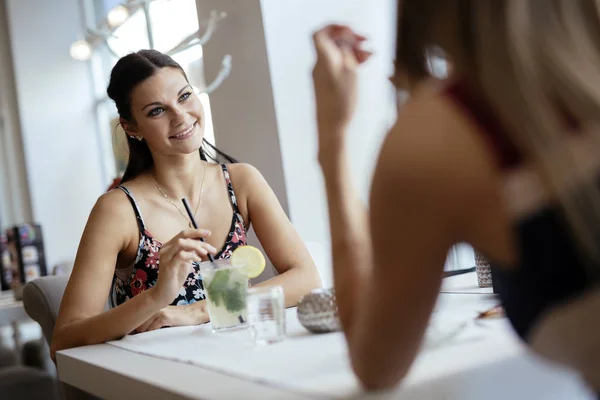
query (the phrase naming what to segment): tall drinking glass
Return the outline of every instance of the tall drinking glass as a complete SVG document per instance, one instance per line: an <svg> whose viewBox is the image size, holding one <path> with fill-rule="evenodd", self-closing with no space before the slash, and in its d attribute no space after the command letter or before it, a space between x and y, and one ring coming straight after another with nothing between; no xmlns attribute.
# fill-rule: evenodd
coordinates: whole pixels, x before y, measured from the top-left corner
<svg viewBox="0 0 600 400"><path fill-rule="evenodd" d="M207 308L211 322L213 332L222 331L246 326L247 315L246 306L246 293L249 281L247 273L244 268L232 266L229 259L211 261L200 263L200 268L204 287L207 295Z"/></svg>

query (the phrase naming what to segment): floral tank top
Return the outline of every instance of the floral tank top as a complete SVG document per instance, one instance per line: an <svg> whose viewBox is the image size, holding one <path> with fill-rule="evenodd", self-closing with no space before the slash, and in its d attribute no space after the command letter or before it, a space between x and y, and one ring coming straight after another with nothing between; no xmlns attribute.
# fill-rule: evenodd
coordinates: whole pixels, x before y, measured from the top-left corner
<svg viewBox="0 0 600 400"><path fill-rule="evenodd" d="M151 233L146 230L145 224L136 201L132 193L125 186L118 186L128 197L134 210L140 231L140 240L135 261L131 273L124 276L116 269L111 289L110 301L111 307L115 307L123 303L155 285L157 281L160 264L160 258L159 251L162 244L153 237ZM246 234L246 227L237 205L237 201L226 164L221 165L227 187L228 196L233 210L232 222L227 239L223 247L215 257L215 259L225 259L230 257L232 253L237 247L245 245L247 241ZM187 305L206 298L206 294L201 278L199 265L194 262L194 272L190 274L171 305Z"/></svg>

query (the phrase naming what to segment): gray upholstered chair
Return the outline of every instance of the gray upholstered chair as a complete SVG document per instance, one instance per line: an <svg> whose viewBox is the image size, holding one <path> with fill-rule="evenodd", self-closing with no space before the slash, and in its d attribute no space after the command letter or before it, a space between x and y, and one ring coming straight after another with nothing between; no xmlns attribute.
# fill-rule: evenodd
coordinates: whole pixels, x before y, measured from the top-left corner
<svg viewBox="0 0 600 400"><path fill-rule="evenodd" d="M41 364L36 368L19 364L19 358L16 353L21 349L14 350L3 347L0 347L0 398L5 399L25 399L60 400L59 388L56 379L53 374L43 370ZM36 341L32 341L25 344L23 351L25 357L24 362L31 364L33 354L39 357L43 352L40 351L39 345Z"/></svg>
<svg viewBox="0 0 600 400"><path fill-rule="evenodd" d="M49 346L52 340L52 336L61 301L63 295L68 281L68 276L47 276L33 281L24 286L23 291L23 302L25 310L30 317L40 325L44 336Z"/></svg>
<svg viewBox="0 0 600 400"><path fill-rule="evenodd" d="M25 285L23 289L23 301L24 307L28 315L40 325L44 336L48 344L51 344L53 332L61 301L63 295L68 281L68 276L47 276L35 280ZM71 400L89 400L97 398L69 385L63 384L62 387L64 398Z"/></svg>
<svg viewBox="0 0 600 400"><path fill-rule="evenodd" d="M27 366L19 365L17 351L3 346L0 349L0 398L5 399L24 399L59 400L58 386L56 381L52 375L38 368L34 368Z"/></svg>
<svg viewBox="0 0 600 400"><path fill-rule="evenodd" d="M0 369L0 398L9 400L12 399L24 399L57 400L60 398L56 380L51 374L34 368L22 366L12 366Z"/></svg>

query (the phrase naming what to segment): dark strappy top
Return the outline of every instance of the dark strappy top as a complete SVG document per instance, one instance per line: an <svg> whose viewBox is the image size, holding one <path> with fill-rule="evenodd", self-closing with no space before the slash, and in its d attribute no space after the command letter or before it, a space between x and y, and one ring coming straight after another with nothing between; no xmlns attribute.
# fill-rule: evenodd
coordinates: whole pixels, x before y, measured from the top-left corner
<svg viewBox="0 0 600 400"><path fill-rule="evenodd" d="M526 340L531 328L544 311L581 293L592 284L579 257L565 220L557 206L548 206L521 220L515 226L520 252L520 264L514 268L502 268L492 265L492 279L495 292L499 293L508 317L518 334ZM522 156L512 143L490 106L477 91L465 81L457 81L445 89L445 94L469 116L480 128L480 132L485 138L496 157L498 166L504 170L518 167L522 162Z"/></svg>
<svg viewBox="0 0 600 400"><path fill-rule="evenodd" d="M110 299L111 306L116 307L131 298L155 285L158 277L160 262L159 251L162 245L148 232L136 201L132 193L125 186L118 186L128 197L134 210L140 232L140 239L135 262L131 270L115 270ZM246 244L246 226L237 206L237 202L230 176L226 164L221 164L233 213L231 224L227 239L223 247L215 257L215 259L224 259L229 258L235 249ZM206 297L200 273L199 265L194 262L194 272L189 275L178 295L170 305L186 305L191 304Z"/></svg>

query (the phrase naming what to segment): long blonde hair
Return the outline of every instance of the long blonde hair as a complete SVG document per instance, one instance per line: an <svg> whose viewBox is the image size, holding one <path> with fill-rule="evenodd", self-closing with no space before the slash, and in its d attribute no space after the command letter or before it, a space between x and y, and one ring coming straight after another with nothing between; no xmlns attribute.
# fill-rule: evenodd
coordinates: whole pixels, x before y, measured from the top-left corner
<svg viewBox="0 0 600 400"><path fill-rule="evenodd" d="M482 94L494 109L514 145L537 170L546 187L562 207L565 218L591 274L598 278L600 256L600 191L597 179L588 179L584 184L572 185L569 181L583 173L583 168L574 155L564 145L569 129L580 129L582 134L592 137L600 150L600 135L594 127L600 119L600 3L594 0L443 0L399 0L399 19L396 61L398 67L417 80L427 72L421 56L434 46L442 46L459 71L470 75L465 77L478 86ZM441 36L439 26L454 27L450 39L446 30Z"/></svg>

